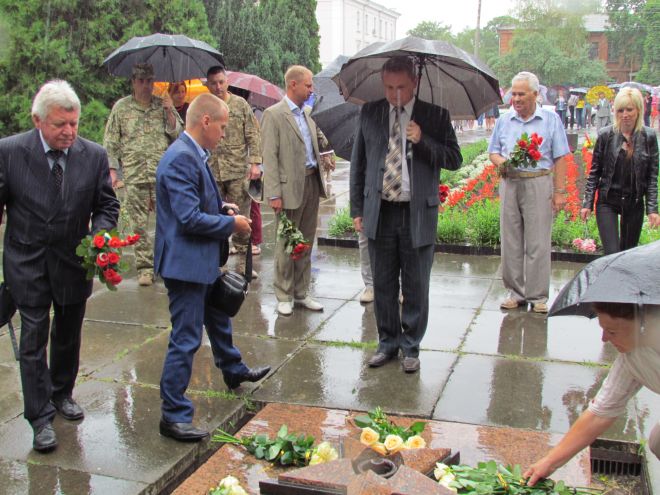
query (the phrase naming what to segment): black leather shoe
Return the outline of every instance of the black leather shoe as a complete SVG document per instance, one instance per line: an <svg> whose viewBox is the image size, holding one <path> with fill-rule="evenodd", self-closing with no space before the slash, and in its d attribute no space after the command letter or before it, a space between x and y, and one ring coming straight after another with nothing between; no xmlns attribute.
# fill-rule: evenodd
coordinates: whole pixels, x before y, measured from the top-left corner
<svg viewBox="0 0 660 495"><path fill-rule="evenodd" d="M236 376L230 378L224 377L224 380L227 386L230 390L239 387L241 383L248 381L251 382L256 382L264 378L268 374L271 369L271 366L264 366L250 369L242 375Z"/></svg>
<svg viewBox="0 0 660 495"><path fill-rule="evenodd" d="M51 399L51 402L60 415L65 419L72 421L78 420L84 418L84 413L81 407L70 397L66 397L61 399Z"/></svg>
<svg viewBox="0 0 660 495"><path fill-rule="evenodd" d="M373 368L382 366L395 357L381 352L377 352L370 358L368 362L368 366Z"/></svg>
<svg viewBox="0 0 660 495"><path fill-rule="evenodd" d="M58 445L56 435L51 423L48 422L34 429L33 450L43 453L49 452L55 449Z"/></svg>
<svg viewBox="0 0 660 495"><path fill-rule="evenodd" d="M420 359L413 357L405 357L402 362L402 366L405 373L414 373L420 370Z"/></svg>
<svg viewBox="0 0 660 495"><path fill-rule="evenodd" d="M161 435L172 438L178 441L187 442L194 442L202 440L210 434L207 431L193 427L191 423L169 423L162 419L161 418L159 427Z"/></svg>

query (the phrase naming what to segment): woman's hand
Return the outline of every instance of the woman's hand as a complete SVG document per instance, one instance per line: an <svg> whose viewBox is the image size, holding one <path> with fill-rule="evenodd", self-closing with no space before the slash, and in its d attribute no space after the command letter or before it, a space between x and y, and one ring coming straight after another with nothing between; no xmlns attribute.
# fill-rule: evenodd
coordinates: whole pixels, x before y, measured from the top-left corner
<svg viewBox="0 0 660 495"><path fill-rule="evenodd" d="M652 228L656 228L660 226L660 215L657 213L652 213L648 215L648 219L649 225Z"/></svg>
<svg viewBox="0 0 660 495"><path fill-rule="evenodd" d="M586 222L589 217L591 213L591 210L588 208L582 208L580 211L580 217L582 220L582 221Z"/></svg>

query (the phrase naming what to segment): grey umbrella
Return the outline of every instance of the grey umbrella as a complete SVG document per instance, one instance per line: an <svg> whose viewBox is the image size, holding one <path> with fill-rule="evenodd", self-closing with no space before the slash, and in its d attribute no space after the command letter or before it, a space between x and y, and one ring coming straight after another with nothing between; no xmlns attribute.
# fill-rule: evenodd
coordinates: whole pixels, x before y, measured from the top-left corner
<svg viewBox="0 0 660 495"><path fill-rule="evenodd" d="M138 63L149 63L154 67L155 81L174 82L190 79L205 77L208 69L216 65L224 65L224 60L221 53L206 43L183 35L176 35L156 33L146 37L134 37L117 49L104 60L103 65L107 67L111 74L122 77L131 77L132 67Z"/></svg>
<svg viewBox="0 0 660 495"><path fill-rule="evenodd" d="M380 71L385 61L394 56L412 56L417 64L420 76L417 96L421 100L436 104L447 109L453 119L474 118L501 101L498 82L494 74L487 65L476 57L446 42L430 40L410 36L405 38L385 43L370 45L351 57L333 79L338 85L345 99L358 104L383 98L384 94Z"/></svg>
<svg viewBox="0 0 660 495"><path fill-rule="evenodd" d="M321 71L313 77L314 90L316 97L311 116L324 133L336 155L347 160L350 158L356 131L359 120L360 107L354 103L345 101L332 79L339 71L342 65L348 60L348 56L340 55Z"/></svg>
<svg viewBox="0 0 660 495"><path fill-rule="evenodd" d="M596 302L607 302L630 303L644 305L660 305L660 240L656 242L603 257L591 262L578 273L560 292L549 312L549 316L566 315L579 315L591 318L595 316L591 303Z"/></svg>

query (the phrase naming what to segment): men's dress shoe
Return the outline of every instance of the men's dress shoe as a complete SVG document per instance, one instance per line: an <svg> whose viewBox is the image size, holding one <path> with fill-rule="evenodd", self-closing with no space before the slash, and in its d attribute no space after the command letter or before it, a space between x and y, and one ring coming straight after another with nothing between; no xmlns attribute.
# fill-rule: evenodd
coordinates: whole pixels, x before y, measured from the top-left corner
<svg viewBox="0 0 660 495"><path fill-rule="evenodd" d="M84 413L81 407L70 397L65 397L61 399L51 399L51 402L60 415L65 419L72 421L78 420L84 418Z"/></svg>
<svg viewBox="0 0 660 495"><path fill-rule="evenodd" d="M510 297L501 302L500 307L500 308L505 309L515 309L524 304L524 301L520 301L512 297Z"/></svg>
<svg viewBox="0 0 660 495"><path fill-rule="evenodd" d="M409 373L414 373L420 370L420 359L413 357L405 357L403 360L402 365L404 372Z"/></svg>
<svg viewBox="0 0 660 495"><path fill-rule="evenodd" d="M251 382L256 382L260 380L266 376L272 368L269 366L264 366L250 369L242 375L236 376L229 378L225 377L224 380L227 386L230 390L239 387L241 383L248 381Z"/></svg>
<svg viewBox="0 0 660 495"><path fill-rule="evenodd" d="M187 442L195 442L201 440L209 435L208 431L196 428L190 423L170 423L162 419L160 421L160 434L164 436L172 438L178 441Z"/></svg>
<svg viewBox="0 0 660 495"><path fill-rule="evenodd" d="M285 301L283 302L278 302L277 307L277 312L281 315L288 316L292 314L293 310L291 302Z"/></svg>
<svg viewBox="0 0 660 495"><path fill-rule="evenodd" d="M539 303L533 303L532 308L534 313L548 313L548 307L546 303L542 302L537 302Z"/></svg>
<svg viewBox="0 0 660 495"><path fill-rule="evenodd" d="M382 366L395 357L381 352L377 352L370 358L368 362L368 366L373 368Z"/></svg>
<svg viewBox="0 0 660 495"><path fill-rule="evenodd" d="M56 435L51 423L48 422L34 429L33 448L34 450L43 453L53 451L57 446L57 440Z"/></svg>
<svg viewBox="0 0 660 495"><path fill-rule="evenodd" d="M370 303L374 301L374 294L373 287L368 286L364 288L364 289L360 295L359 300L362 303Z"/></svg>
<svg viewBox="0 0 660 495"><path fill-rule="evenodd" d="M313 299L309 296L307 296L303 299L294 299L295 304L301 305L306 308L310 310L317 311L323 311L324 307L321 303Z"/></svg>

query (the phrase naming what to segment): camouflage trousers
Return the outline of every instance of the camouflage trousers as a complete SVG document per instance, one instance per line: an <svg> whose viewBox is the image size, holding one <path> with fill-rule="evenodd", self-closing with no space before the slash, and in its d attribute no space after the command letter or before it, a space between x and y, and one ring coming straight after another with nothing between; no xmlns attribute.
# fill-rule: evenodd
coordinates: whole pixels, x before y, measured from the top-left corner
<svg viewBox="0 0 660 495"><path fill-rule="evenodd" d="M240 214L250 218L251 199L247 192L249 181L248 179L235 179L219 182L218 186L224 202L235 203L239 208ZM250 235L232 234L232 245L239 254L245 254L247 250L247 246Z"/></svg>
<svg viewBox="0 0 660 495"><path fill-rule="evenodd" d="M129 226L132 231L140 235L140 239L134 246L134 251L137 271L139 275L146 273L153 275L153 239L149 236L148 229L149 216L150 212L155 212L156 203L155 200L155 184L145 183L147 184L126 184L126 194L123 206L126 211L129 222Z"/></svg>

